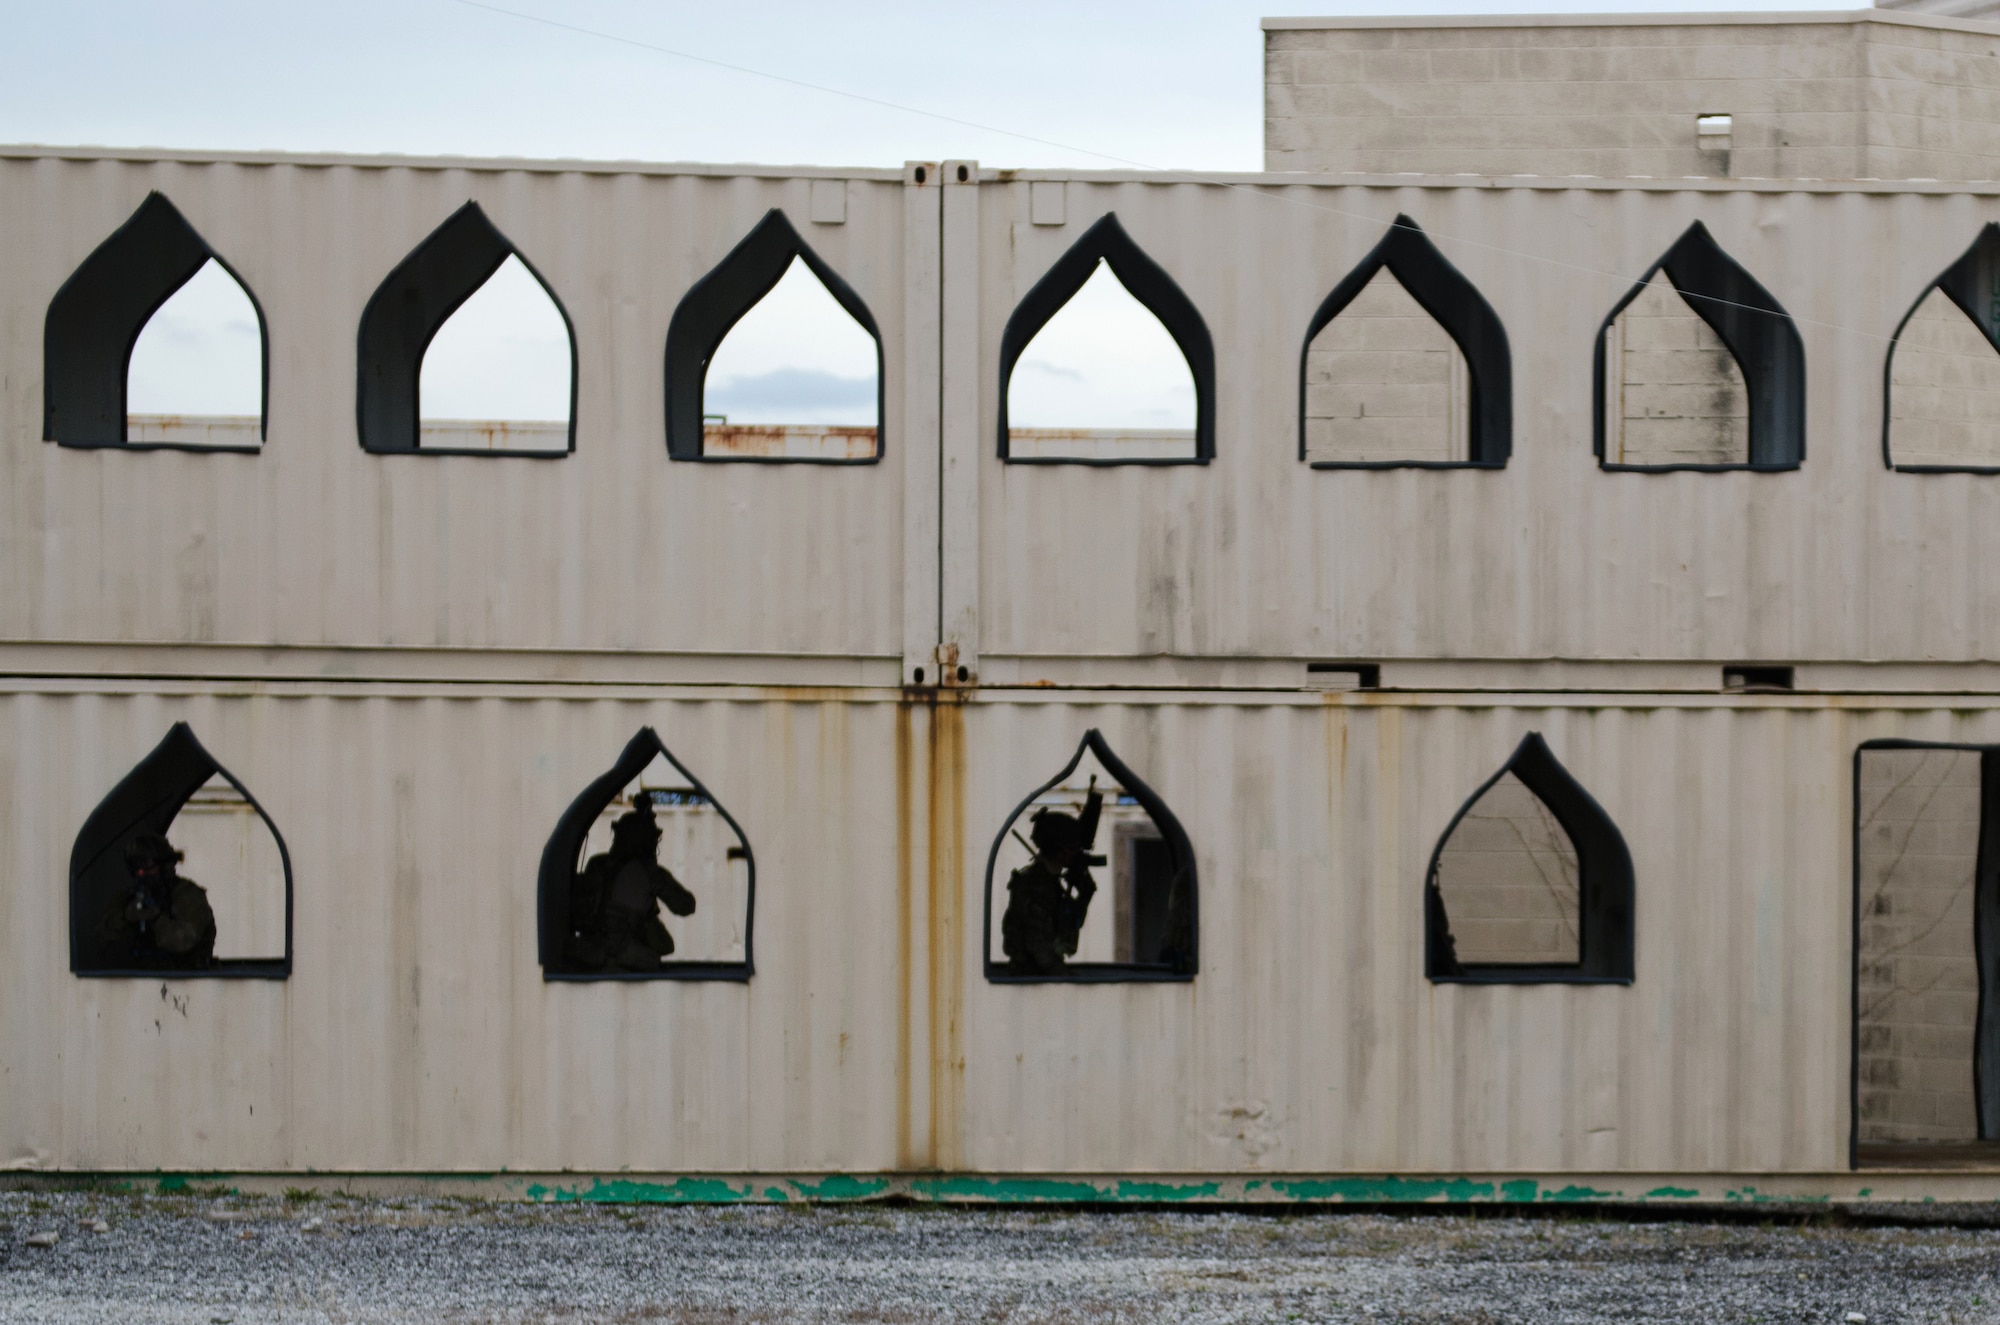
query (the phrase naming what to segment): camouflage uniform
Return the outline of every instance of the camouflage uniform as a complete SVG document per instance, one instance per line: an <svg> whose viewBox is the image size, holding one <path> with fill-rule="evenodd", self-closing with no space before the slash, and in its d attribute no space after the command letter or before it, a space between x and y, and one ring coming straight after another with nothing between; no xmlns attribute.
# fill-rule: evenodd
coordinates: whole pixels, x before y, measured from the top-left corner
<svg viewBox="0 0 2000 1325"><path fill-rule="evenodd" d="M1011 974L1046 975L1062 972L1066 959L1074 955L1096 885L1088 866L1102 861L1091 853L1103 800L1093 782L1080 817L1045 808L1036 812L1029 831L1036 851L1032 862L1012 872L1008 883L1009 903L1002 920L1002 939Z"/></svg>
<svg viewBox="0 0 2000 1325"><path fill-rule="evenodd" d="M101 928L113 949L129 953L134 968L151 970L199 970L213 965L217 925L204 888L178 875L176 866L184 857L163 835L139 834L125 849L125 862L133 883L115 895Z"/></svg>
<svg viewBox="0 0 2000 1325"><path fill-rule="evenodd" d="M662 833L654 817L652 801L642 793L631 810L614 822L611 850L592 857L575 877L571 898L570 935L564 949L571 966L585 971L654 971L675 948L674 940L661 921L657 903L664 902L669 911L682 917L694 913L697 899L656 860Z"/></svg>

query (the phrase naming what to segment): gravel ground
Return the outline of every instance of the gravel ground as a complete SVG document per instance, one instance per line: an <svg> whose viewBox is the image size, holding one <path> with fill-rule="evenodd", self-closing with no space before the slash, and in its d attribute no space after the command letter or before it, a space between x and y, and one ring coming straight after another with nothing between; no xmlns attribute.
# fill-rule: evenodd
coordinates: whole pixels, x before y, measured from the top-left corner
<svg viewBox="0 0 2000 1325"><path fill-rule="evenodd" d="M162 1198L0 1191L0 1321L237 1325L253 1322L1044 1322L1432 1321L1451 1322L1829 1322L2000 1321L2000 1227L1629 1221L1606 1216L1518 1218L1352 1213L1290 1215L953 1209L565 1207L426 1200ZM59 1235L52 1248L28 1244L47 1232Z"/></svg>

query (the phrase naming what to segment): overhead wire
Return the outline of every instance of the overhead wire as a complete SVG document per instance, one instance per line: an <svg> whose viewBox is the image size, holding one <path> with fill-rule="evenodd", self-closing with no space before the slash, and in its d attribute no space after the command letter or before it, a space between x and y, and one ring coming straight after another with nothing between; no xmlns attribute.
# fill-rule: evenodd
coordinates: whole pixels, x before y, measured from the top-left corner
<svg viewBox="0 0 2000 1325"><path fill-rule="evenodd" d="M1191 182L1244 192L1257 197L1391 229L1410 229L1431 239L1479 249L1617 283L1621 288L1633 289L1650 279L1658 264L1637 281L1628 274L1612 272L1571 261L1443 231L1424 232L1420 227L1403 224L1399 216L1386 219L1364 212L1296 196L1292 184L1253 184L1226 178L1217 173L1166 167L992 124L711 57L637 38L480 0L448 0L453 4L756 78L1097 159L1135 170L1170 174ZM1896 337L1786 313L1794 323L1888 343ZM1684 298L1769 315L1769 309L1674 288Z"/></svg>

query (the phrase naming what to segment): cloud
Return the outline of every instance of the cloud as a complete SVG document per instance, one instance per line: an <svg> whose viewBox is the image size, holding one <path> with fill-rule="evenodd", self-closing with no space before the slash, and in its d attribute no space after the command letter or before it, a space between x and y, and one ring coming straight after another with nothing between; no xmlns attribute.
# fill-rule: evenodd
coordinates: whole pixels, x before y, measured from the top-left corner
<svg viewBox="0 0 2000 1325"><path fill-rule="evenodd" d="M805 411L850 408L863 408L872 414L878 393L874 378L845 377L817 370L784 368L757 375L736 377L708 386L704 393L704 410L709 413L750 416L762 411Z"/></svg>
<svg viewBox="0 0 2000 1325"><path fill-rule="evenodd" d="M1085 381L1084 373L1075 369L1063 367L1043 360L1024 358L1017 363L1016 372L1026 370L1047 376L1080 382Z"/></svg>

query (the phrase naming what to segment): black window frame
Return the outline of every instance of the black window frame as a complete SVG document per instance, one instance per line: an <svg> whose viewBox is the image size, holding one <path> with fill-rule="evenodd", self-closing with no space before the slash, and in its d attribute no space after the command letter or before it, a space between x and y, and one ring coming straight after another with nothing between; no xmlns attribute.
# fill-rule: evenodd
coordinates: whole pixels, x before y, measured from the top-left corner
<svg viewBox="0 0 2000 1325"><path fill-rule="evenodd" d="M1087 730L1073 755L1057 774L1028 794L1006 817L990 848L985 870L982 939L983 973L988 983L1017 985L1036 984L1191 983L1199 973L1200 929L1200 889L1196 854L1184 827L1163 800L1116 755L1097 728ZM994 880L999 853L1011 830L1045 793L1056 787L1074 772L1086 752L1093 753L1107 773L1144 809L1166 843L1177 870L1185 868L1187 893L1189 949L1186 962L1178 967L1160 963L1095 962L1066 964L1063 972L1051 974L1015 974L1006 960L995 961L993 946Z"/></svg>
<svg viewBox="0 0 2000 1325"><path fill-rule="evenodd" d="M78 978L125 978L164 981L191 979L289 979L293 962L294 880L289 848L273 819L244 784L205 749L186 721L179 721L104 797L85 820L73 843L69 869L70 970ZM122 848L136 835L149 832L164 835L194 792L219 773L255 811L277 843L284 874L284 952L282 958L218 959L212 966L196 969L135 968L89 960L84 927L100 925L111 896L129 875L124 871Z"/></svg>
<svg viewBox="0 0 2000 1325"><path fill-rule="evenodd" d="M1933 290L1940 290L1982 333L1996 352L2000 354L2000 222L1987 222L1966 250L1920 293L1897 324L1885 354L1883 373L1882 450L1884 467L1892 472L1919 474L1962 473L1981 475L2000 475L2000 465L1907 465L1894 462L1891 437L1893 378L1893 360L1906 327ZM1985 316L1979 311L1982 288L1985 292Z"/></svg>
<svg viewBox="0 0 2000 1325"><path fill-rule="evenodd" d="M812 249L781 208L772 208L722 260L693 284L676 307L669 326L664 355L665 426L668 455L675 461L714 463L834 465L877 465L886 453L886 355L879 326L859 293ZM876 444L874 453L867 457L715 455L705 454L704 416L706 376L711 361L732 329L776 287L795 257L803 261L834 299L872 337L877 357Z"/></svg>
<svg viewBox="0 0 2000 1325"><path fill-rule="evenodd" d="M74 449L260 454L268 433L270 374L269 330L262 304L243 275L202 237L163 193L153 190L126 221L92 251L55 292L44 317L43 440ZM211 259L226 271L249 298L259 323L260 399L257 446L129 440L127 407L130 358L147 323Z"/></svg>
<svg viewBox="0 0 2000 1325"><path fill-rule="evenodd" d="M561 814L543 849L537 880L538 961L545 983L661 980L747 982L754 976L754 925L756 894L756 865L750 842L741 825L709 788L674 755L652 726L643 726L626 744L614 765L587 785ZM569 915L570 894L588 831L627 785L660 755L687 781L691 788L717 810L736 836L747 874L744 922L744 955L740 963L665 959L657 970L634 972L580 971L565 969L560 959Z"/></svg>
<svg viewBox="0 0 2000 1325"><path fill-rule="evenodd" d="M1499 769L1474 790L1449 821L1434 847L1425 876L1425 975L1435 984L1633 984L1635 979L1635 878L1630 851L1611 816L1557 758L1540 733L1530 731ZM1546 806L1569 837L1578 857L1579 959L1575 964L1465 963L1457 961L1452 945L1448 914L1437 879L1443 851L1455 830L1479 799L1511 772Z"/></svg>
<svg viewBox="0 0 2000 1325"><path fill-rule="evenodd" d="M1001 338L997 408L999 460L1010 465L1075 465L1091 467L1208 465L1215 457L1216 371L1213 340L1196 306L1166 270L1133 241L1114 212L1107 212L1091 225L1029 290L1009 316ZM1010 453L1008 399L1011 377L1021 355L1039 332L1079 292L1102 260L1130 295L1156 317L1179 348L1190 369L1196 392L1195 455L1186 457L1087 457L1015 456Z"/></svg>
<svg viewBox="0 0 2000 1325"><path fill-rule="evenodd" d="M1413 218L1399 213L1382 239L1325 297L1309 322L1301 344L1299 370L1298 459L1313 469L1503 469L1511 457L1511 350L1501 319L1476 286L1445 257ZM1407 459L1371 461L1309 460L1307 452L1308 365L1313 339L1351 304L1378 272L1385 268L1457 345L1466 362L1468 381L1468 459L1443 461Z"/></svg>
<svg viewBox="0 0 2000 1325"><path fill-rule="evenodd" d="M1689 472L1789 472L1803 467L1806 455L1806 363L1803 342L1791 315L1749 271L1722 249L1701 221L1696 219L1612 308L1600 325L1595 342L1593 372L1593 450L1602 471L1642 473ZM1721 339L1744 376L1749 403L1747 462L1722 464L1632 464L1608 462L1605 417L1608 388L1607 339L1613 323L1663 269L1683 301Z"/></svg>
<svg viewBox="0 0 2000 1325"><path fill-rule="evenodd" d="M563 459L575 452L579 363L575 326L565 305L541 272L490 220L476 201L468 201L423 239L379 284L365 305L357 331L356 427L361 450L375 455L458 456L498 459ZM423 360L432 340L454 313L484 285L510 256L518 259L540 285L561 316L568 336L570 360L570 397L566 447L562 449L501 449L421 446L420 378Z"/></svg>

